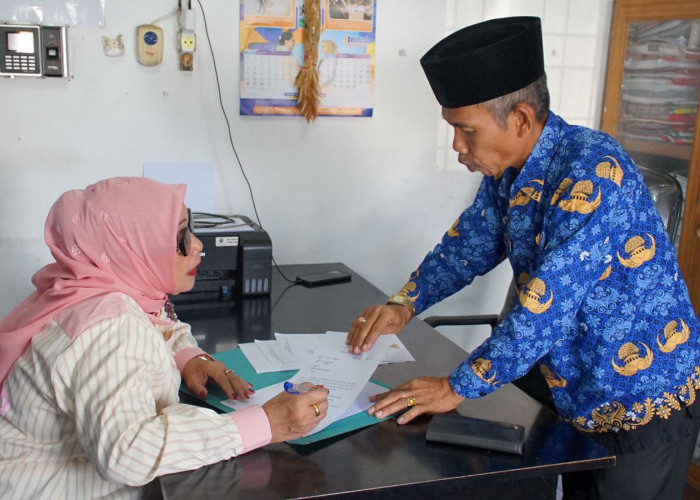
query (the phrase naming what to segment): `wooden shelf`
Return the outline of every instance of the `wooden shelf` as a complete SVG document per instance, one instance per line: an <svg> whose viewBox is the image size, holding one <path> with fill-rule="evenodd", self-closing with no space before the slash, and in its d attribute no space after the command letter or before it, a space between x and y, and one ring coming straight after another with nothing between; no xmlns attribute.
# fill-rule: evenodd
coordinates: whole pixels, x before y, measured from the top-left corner
<svg viewBox="0 0 700 500"><path fill-rule="evenodd" d="M679 264L688 288L696 313L700 314L700 261L697 257L697 250L700 246L700 113L695 120L693 144L697 146L638 140L627 140L617 136L624 66L629 35L629 26L634 23L650 21L672 21L686 19L700 20L700 0L615 0L614 4L601 129L618 139L626 150L639 156L658 156L660 161L654 168L663 171L682 172L687 179L687 186L683 211L683 221L678 252ZM640 158L641 163L652 159Z"/></svg>
<svg viewBox="0 0 700 500"><path fill-rule="evenodd" d="M637 151L645 153L674 158L689 161L692 154L692 145L676 144L662 142L648 141L636 139L624 139L620 138L619 140L623 147L628 151Z"/></svg>

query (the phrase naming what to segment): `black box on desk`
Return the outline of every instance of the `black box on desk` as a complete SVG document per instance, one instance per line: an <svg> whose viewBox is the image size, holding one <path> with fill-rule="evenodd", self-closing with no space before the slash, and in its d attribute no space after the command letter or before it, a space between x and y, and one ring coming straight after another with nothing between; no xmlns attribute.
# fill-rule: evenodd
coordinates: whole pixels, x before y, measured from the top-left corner
<svg viewBox="0 0 700 500"><path fill-rule="evenodd" d="M232 300L236 298L271 295L272 249L271 241L265 230L245 216L211 216L194 213L194 234L203 244L201 262L198 268L195 284L191 291L173 297L174 303L214 300Z"/></svg>

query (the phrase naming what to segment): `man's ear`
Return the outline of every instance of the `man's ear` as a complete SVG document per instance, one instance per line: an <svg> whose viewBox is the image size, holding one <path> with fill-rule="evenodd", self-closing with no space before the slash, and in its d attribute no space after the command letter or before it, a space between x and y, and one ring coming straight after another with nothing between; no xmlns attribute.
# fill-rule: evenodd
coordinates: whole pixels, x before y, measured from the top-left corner
<svg viewBox="0 0 700 500"><path fill-rule="evenodd" d="M511 112L511 116L514 122L518 136L523 137L529 135L536 127L536 114L534 108L526 103L522 102L515 105Z"/></svg>

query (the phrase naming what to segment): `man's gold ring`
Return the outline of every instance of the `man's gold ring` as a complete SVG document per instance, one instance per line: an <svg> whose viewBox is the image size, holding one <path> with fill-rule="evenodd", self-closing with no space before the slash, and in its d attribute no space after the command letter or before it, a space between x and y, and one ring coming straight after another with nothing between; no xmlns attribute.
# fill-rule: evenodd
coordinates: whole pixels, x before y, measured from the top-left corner
<svg viewBox="0 0 700 500"><path fill-rule="evenodd" d="M316 417L320 416L320 410L317 404L312 404L311 406L313 409L315 413Z"/></svg>
<svg viewBox="0 0 700 500"><path fill-rule="evenodd" d="M235 372L231 369L226 369L224 373L227 375L234 373Z"/></svg>
<svg viewBox="0 0 700 500"><path fill-rule="evenodd" d="M408 398L407 399L407 406L410 407L414 406L416 403L416 402L415 398L411 397L410 397Z"/></svg>
<svg viewBox="0 0 700 500"><path fill-rule="evenodd" d="M362 317L358 317L357 320L360 323L365 323L367 321L366 318L365 318L361 316Z"/></svg>

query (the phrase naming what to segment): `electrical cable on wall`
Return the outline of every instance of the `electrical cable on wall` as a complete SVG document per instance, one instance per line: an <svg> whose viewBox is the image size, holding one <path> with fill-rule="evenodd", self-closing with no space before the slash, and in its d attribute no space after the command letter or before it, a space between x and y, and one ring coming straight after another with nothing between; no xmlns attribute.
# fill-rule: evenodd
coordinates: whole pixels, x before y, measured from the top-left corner
<svg viewBox="0 0 700 500"><path fill-rule="evenodd" d="M230 122L223 101L219 76L212 44L208 29L208 25L206 15L200 0L196 0L202 14L202 19L206 36L212 59L217 89L218 98L221 110L226 123L230 145L235 157L240 170L247 185L256 219L258 225L262 228L264 227L261 221L256 204L251 184L244 169L233 140ZM272 261L280 275L288 282L296 284L296 281L290 279L282 272L277 264L273 254Z"/></svg>

